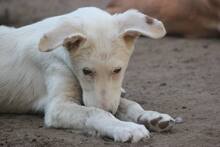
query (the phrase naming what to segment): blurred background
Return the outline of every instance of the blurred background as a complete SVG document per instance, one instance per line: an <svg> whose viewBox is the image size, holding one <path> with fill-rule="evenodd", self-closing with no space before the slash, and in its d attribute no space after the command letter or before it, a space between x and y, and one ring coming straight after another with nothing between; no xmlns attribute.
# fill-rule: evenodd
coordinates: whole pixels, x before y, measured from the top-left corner
<svg viewBox="0 0 220 147"><path fill-rule="evenodd" d="M8 25L13 26L20 26L30 24L34 22L38 21L47 17L52 16L64 14L75 10L80 7L93 6L99 7L105 9L106 6L109 1L110 0L0 0L0 24Z"/></svg>
<svg viewBox="0 0 220 147"><path fill-rule="evenodd" d="M134 8L148 15L156 18L161 20L165 25L167 32L171 35L194 38L209 37L220 37L220 0L137 0L72 0L0 0L0 25L20 26L30 24L50 16L60 15L66 13L73 11L80 7L93 6L105 9L111 13L117 13L126 11L128 9Z"/></svg>

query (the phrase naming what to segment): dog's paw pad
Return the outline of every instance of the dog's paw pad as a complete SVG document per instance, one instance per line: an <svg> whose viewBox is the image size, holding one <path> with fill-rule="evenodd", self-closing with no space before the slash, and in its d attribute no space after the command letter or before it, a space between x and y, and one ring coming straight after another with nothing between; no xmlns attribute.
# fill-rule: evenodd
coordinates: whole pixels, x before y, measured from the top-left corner
<svg viewBox="0 0 220 147"><path fill-rule="evenodd" d="M163 118L161 117L157 117L159 118L152 119L150 122L150 124L156 127L161 119Z"/></svg>
<svg viewBox="0 0 220 147"><path fill-rule="evenodd" d="M149 129L153 131L155 131L160 132L169 130L174 126L175 122L175 120L173 118L166 114L161 114L157 112L150 112L146 111L145 113L140 116L139 115L138 122L138 123L143 124Z"/></svg>
<svg viewBox="0 0 220 147"><path fill-rule="evenodd" d="M171 125L172 127L175 122L173 120L169 120L169 121L160 122L158 125L158 127L162 130L163 130L170 127Z"/></svg>

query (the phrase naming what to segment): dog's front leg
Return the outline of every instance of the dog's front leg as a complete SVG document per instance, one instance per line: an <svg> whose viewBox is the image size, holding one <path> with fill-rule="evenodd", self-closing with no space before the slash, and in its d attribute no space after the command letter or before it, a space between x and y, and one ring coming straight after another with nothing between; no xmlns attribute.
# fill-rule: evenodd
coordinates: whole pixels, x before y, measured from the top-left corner
<svg viewBox="0 0 220 147"><path fill-rule="evenodd" d="M98 108L82 106L78 101L79 95L77 91L76 85L74 87L74 83L76 84L76 81L74 81L74 77L67 73L62 73L61 75L57 74L52 76L48 78L48 87L49 99L45 107L45 124L49 127L62 128L83 129L81 130L96 132L103 136L107 136L114 139L116 141L125 142L127 141L136 142L146 137L149 137L149 133L147 129L143 125L130 122L121 121L114 116L110 113Z"/></svg>
<svg viewBox="0 0 220 147"><path fill-rule="evenodd" d="M45 121L46 125L50 127L61 128L67 128L80 129L86 131L95 133L100 135L109 137L115 140L115 141L124 142L128 141L135 142L136 142L144 138L149 137L149 133L147 129L142 125L130 122L127 122L121 121L116 118L110 113L100 109L92 107L88 107L82 106L67 100L68 99L62 98L58 99L57 97L57 99L50 103L45 114Z"/></svg>
<svg viewBox="0 0 220 147"><path fill-rule="evenodd" d="M174 119L170 116L167 114L160 113L155 111L146 111L137 103L133 101L123 98L121 98L120 104L117 112L116 115L119 119L126 121L130 121L135 122L140 124L144 124L148 129L159 132L169 130L172 128L175 123Z"/></svg>

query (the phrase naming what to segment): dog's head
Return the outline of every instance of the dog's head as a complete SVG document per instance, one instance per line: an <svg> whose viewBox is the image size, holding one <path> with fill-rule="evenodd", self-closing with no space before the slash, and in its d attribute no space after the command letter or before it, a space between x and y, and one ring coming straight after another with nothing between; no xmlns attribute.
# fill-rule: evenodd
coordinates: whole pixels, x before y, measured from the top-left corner
<svg viewBox="0 0 220 147"><path fill-rule="evenodd" d="M153 38L160 38L164 36L166 32L163 25L160 21L149 17L135 10L129 10L120 14L112 15L100 10L95 10L98 11L90 16L92 17L86 17L87 19L74 18L74 22L69 20L64 22L58 27L50 31L43 36L40 41L39 46L40 51L50 51L62 46L68 51L74 73L79 80L83 93L83 101L86 106L92 106L100 108L113 113L116 113L120 100L122 82L129 60L134 48L135 41L141 34ZM91 16L96 14L97 16Z"/></svg>

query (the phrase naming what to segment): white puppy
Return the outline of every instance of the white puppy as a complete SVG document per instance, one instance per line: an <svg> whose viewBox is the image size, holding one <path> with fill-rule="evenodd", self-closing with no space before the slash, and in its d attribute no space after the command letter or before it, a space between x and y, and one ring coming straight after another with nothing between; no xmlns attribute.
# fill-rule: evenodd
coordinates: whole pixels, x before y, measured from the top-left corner
<svg viewBox="0 0 220 147"><path fill-rule="evenodd" d="M90 8L81 8L71 13L65 15L49 18L34 24L15 29L0 26L0 113L10 113L43 112L45 115L45 125L49 127L81 129L96 132L101 135L110 137L117 141L125 142L126 141L136 142L146 137L149 137L149 132L145 127L152 130L159 131L169 130L174 124L174 119L168 115L152 111L146 111L138 104L132 101L120 97L123 78L128 64L129 59L133 51L135 41L139 35L144 35L153 38L160 38L164 36L166 32L162 23L135 10L130 10L121 14L113 15L96 8L88 7Z"/></svg>

